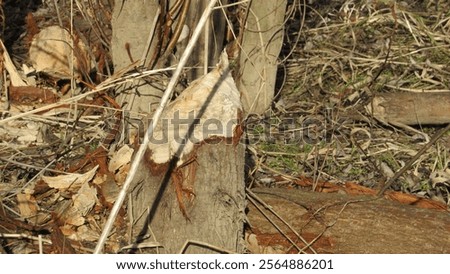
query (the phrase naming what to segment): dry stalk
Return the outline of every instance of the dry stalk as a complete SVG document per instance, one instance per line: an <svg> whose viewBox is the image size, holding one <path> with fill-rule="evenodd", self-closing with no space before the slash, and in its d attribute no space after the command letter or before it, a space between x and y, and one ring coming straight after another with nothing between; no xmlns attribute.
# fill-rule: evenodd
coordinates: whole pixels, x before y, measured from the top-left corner
<svg viewBox="0 0 450 274"><path fill-rule="evenodd" d="M414 162L434 144L446 133L450 130L450 124L448 124L448 125L437 132L432 136L431 140L418 151L400 170L395 173L393 177L389 178L389 179L383 187L379 191L376 196L382 196L387 189L405 172L414 164Z"/></svg>
<svg viewBox="0 0 450 274"><path fill-rule="evenodd" d="M189 246L192 245L198 246L202 247L207 248L214 251L226 254L235 254L234 252L218 247L204 242L193 240L187 240L184 244L182 248L180 249L179 254L184 254Z"/></svg>
<svg viewBox="0 0 450 274"><path fill-rule="evenodd" d="M55 103L50 104L31 110L8 117L0 120L0 125L8 123L8 122L29 116L32 114L41 113L57 108L64 105L69 105L77 102L85 98L114 87L133 80L134 79L141 78L160 73L161 72L173 70L173 68L169 68L150 70L140 72L132 73L126 75L127 71L128 72L135 69L136 63L134 63L120 71L116 73L97 86L92 90L82 94L74 96L70 98L61 100Z"/></svg>

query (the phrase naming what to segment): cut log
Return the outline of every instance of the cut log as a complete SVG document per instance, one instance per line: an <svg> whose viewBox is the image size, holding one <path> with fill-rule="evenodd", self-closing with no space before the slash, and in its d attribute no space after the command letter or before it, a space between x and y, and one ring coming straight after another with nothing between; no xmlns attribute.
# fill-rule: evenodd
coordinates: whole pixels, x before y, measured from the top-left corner
<svg viewBox="0 0 450 274"><path fill-rule="evenodd" d="M355 196L333 193L304 192L292 189L254 189L253 192L266 203L299 233L308 243L313 241L312 248L318 253L401 253L450 253L450 215L448 211L424 209L409 205L404 205L384 199L376 199L372 196ZM253 205L249 207L248 218L259 244L261 253L269 246L279 245L284 251L299 252L262 215ZM305 244L290 230L268 211L263 209L300 248L304 248ZM305 247L305 252L310 253L313 251Z"/></svg>
<svg viewBox="0 0 450 274"><path fill-rule="evenodd" d="M419 93L400 92L396 93L391 93L379 94L375 96L371 104L366 107L374 117L380 120L388 123L410 125L434 125L450 123L450 92L439 92L433 93L427 92Z"/></svg>
<svg viewBox="0 0 450 274"><path fill-rule="evenodd" d="M195 183L192 189L191 200L182 198L189 220L182 214L176 197L175 184L171 179L171 168L159 174L152 174L147 164L141 163L140 173L135 178L136 184L132 191L133 203L129 211L132 215L132 237L137 245L143 242L157 242L163 248L155 249L148 249L144 252L178 253L188 240L205 243L204 247L197 245L190 245L184 253L216 253L218 251L205 246L209 245L232 252L242 252L244 247L242 242L245 204L244 177L244 145L240 144L236 146L223 143L217 144L204 144L196 147L197 160L189 165L195 165ZM188 167L182 172L187 171Z"/></svg>

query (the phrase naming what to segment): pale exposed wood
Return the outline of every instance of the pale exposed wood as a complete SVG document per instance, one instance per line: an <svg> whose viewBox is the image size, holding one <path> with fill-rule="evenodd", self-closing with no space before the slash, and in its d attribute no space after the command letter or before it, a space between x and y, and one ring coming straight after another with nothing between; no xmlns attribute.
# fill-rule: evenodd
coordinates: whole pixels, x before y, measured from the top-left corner
<svg viewBox="0 0 450 274"><path fill-rule="evenodd" d="M292 189L254 189L253 191L289 223L305 238L310 241L320 235L319 239L312 247L319 253L450 253L450 212L418 208L414 206L400 204L383 199L374 200L374 196L353 196L342 194L330 193L305 192ZM251 205L248 215L250 223L258 232L260 243L268 235L273 238L280 233ZM286 226L277 221L285 232L289 232ZM299 240L295 239L300 246L304 246Z"/></svg>
<svg viewBox="0 0 450 274"><path fill-rule="evenodd" d="M228 138L232 138L240 122L238 119L242 111L239 92L229 70L228 56L225 52L221 55L219 63L214 70L194 81L174 100L168 104L161 116L161 121L155 129L148 146L152 153L152 161L159 164L168 162L176 154L179 158L178 165L181 165L192 149L195 143L198 143L212 136ZM186 138L186 142L181 142L182 138Z"/></svg>
<svg viewBox="0 0 450 274"><path fill-rule="evenodd" d="M433 93L427 92L419 93L397 92L395 93L391 93L379 94L374 97L372 104L367 106L367 109L372 113L374 117L388 123L411 125L438 124L443 124L450 123L450 92L445 92Z"/></svg>
<svg viewBox="0 0 450 274"><path fill-rule="evenodd" d="M193 240L202 242L234 252L243 252L243 244L242 246L245 201L244 182L244 146L240 144L236 146L223 143L214 145L201 145L197 151L197 167L193 191L195 195L192 202L184 200L190 222L182 215L176 198L174 186L170 179L170 174L165 172L153 176L143 162L136 180L136 184L132 191L133 205L130 209L134 223L132 224L133 240L142 241L152 241L157 242L165 247L158 250L162 253L178 253L187 240ZM189 246L186 253L217 253L210 249L196 246ZM156 252L156 249L148 249L143 252Z"/></svg>

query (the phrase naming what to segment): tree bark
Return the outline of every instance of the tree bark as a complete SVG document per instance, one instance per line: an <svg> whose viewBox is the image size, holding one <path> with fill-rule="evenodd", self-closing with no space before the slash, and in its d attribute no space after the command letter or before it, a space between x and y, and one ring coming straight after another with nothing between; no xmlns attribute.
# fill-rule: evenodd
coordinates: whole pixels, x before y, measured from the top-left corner
<svg viewBox="0 0 450 274"><path fill-rule="evenodd" d="M119 71L130 66L135 62L141 60L148 42L149 33L151 32L152 23L157 11L159 4L157 0L140 0L130 1L116 0L115 3L111 22L112 26L112 39L111 44L112 58L114 65L114 70ZM141 120L151 114L156 107L162 96L162 91L148 84L148 82L142 79L135 79L116 89L117 101L123 108L127 123L133 124L132 126L124 125L126 129L130 129L128 138L133 141L138 133L138 129L143 127ZM150 56L154 51L155 45L151 44L149 52Z"/></svg>
<svg viewBox="0 0 450 274"><path fill-rule="evenodd" d="M284 21L287 0L281 0L267 1L261 0L253 0L248 8L249 9L247 19L243 32L242 49L240 55L240 68L239 77L236 82L238 87L242 94L242 100L245 113L254 113L261 114L269 108L274 97L277 68L277 61L283 43Z"/></svg>
<svg viewBox="0 0 450 274"><path fill-rule="evenodd" d="M176 195L175 186L170 175L174 171L171 167L158 174L152 174L144 162L135 181L135 185L131 194L133 198L132 205L129 209L133 221L132 228L132 238L136 240L136 244L149 241L161 245L160 249L149 249L145 252L178 253L187 240L198 241L225 250L233 252L243 252L243 230L245 202L244 179L244 145L229 145L222 143L213 145L209 144L198 145L196 152L196 161L189 165L196 165L195 178L191 200L184 199L188 220L180 210ZM217 253L218 251L207 246L191 245L186 249L185 253ZM186 167L185 172L190 167Z"/></svg>
<svg viewBox="0 0 450 274"><path fill-rule="evenodd" d="M207 26L200 37L187 64L191 69L187 70L186 74L189 80L193 80L198 78L210 70L217 62L222 51L224 40L226 23L224 14L222 10L219 9L212 12L209 22L207 22ZM208 4L208 1L200 0L191 0L191 6L188 12L186 20L186 24L189 28L191 34L201 16L202 12L198 12L204 10ZM190 37L180 42L177 46L177 57L180 58ZM229 2L226 0L220 1L224 6ZM208 67L205 71L205 63Z"/></svg>
<svg viewBox="0 0 450 274"><path fill-rule="evenodd" d="M311 245L317 253L450 253L450 215L448 211L443 211L418 208L414 206L400 204L383 199L376 199L372 196L353 196L335 193L304 192L292 189L254 189L253 191L309 242L317 237L318 239ZM254 206L250 206L248 217L259 242L260 252L264 251L268 246L281 245L286 251L290 247L290 252L298 252L257 210ZM300 248L305 246L289 229L278 220L274 221L297 243ZM272 214L265 210L271 218L276 219ZM311 253L311 249L305 248L306 252Z"/></svg>
<svg viewBox="0 0 450 274"><path fill-rule="evenodd" d="M450 92L438 92L434 93L428 92L419 93L403 92L396 93L388 93L376 95L373 100L371 105L367 106L368 110L372 113L374 117L388 123L396 123L408 125L442 124L450 123Z"/></svg>

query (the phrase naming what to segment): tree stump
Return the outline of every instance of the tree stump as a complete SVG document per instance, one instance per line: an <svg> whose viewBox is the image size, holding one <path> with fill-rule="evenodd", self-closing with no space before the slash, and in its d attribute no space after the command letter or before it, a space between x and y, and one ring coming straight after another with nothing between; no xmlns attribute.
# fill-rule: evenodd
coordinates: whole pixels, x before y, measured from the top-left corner
<svg viewBox="0 0 450 274"><path fill-rule="evenodd" d="M132 201L129 210L133 221L132 226L132 237L138 242L158 242L163 248L148 250L152 252L169 253L178 253L187 240L197 241L233 252L243 252L243 243L242 245L245 201L244 176L244 144L232 145L222 142L218 144L207 144L197 145L196 152L196 169L195 184L193 188L193 196L190 201L184 200L189 220L184 216L180 210L173 181L170 176L174 169L169 166L167 170L159 174L153 174L145 163L141 163L140 173L135 179L135 185L131 193ZM213 249L196 245L191 245L186 249L186 253L218 253Z"/></svg>
<svg viewBox="0 0 450 274"><path fill-rule="evenodd" d="M163 245L165 254L178 252L187 240L199 241L233 252L243 251L240 241L243 237L244 203L245 199L244 182L244 168L245 164L244 145L239 142L242 132L240 117L242 110L238 91L230 72L227 55L224 51L217 67L207 74L194 81L173 101L164 110L150 137L144 159L144 165L141 169L140 179L132 192L131 199L135 204L129 208L133 220L132 224L137 243L144 241L151 235L153 241ZM197 247L188 248L188 253L203 253L216 252L212 248Z"/></svg>

